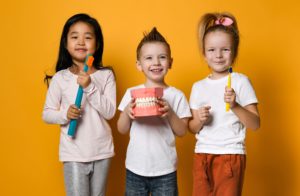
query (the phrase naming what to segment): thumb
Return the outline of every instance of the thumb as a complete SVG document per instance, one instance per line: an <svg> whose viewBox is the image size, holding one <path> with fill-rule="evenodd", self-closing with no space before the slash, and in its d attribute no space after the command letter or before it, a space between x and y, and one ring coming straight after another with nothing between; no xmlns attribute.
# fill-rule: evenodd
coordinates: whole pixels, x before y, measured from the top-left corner
<svg viewBox="0 0 300 196"><path fill-rule="evenodd" d="M207 110L210 110L211 108L211 106L205 106L206 111Z"/></svg>

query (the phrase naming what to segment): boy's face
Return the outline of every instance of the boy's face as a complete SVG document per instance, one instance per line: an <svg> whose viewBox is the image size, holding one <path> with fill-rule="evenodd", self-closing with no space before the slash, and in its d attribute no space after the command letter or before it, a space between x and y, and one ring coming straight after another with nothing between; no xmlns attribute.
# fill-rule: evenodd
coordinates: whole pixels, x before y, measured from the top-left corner
<svg viewBox="0 0 300 196"><path fill-rule="evenodd" d="M172 64L172 59L170 56L169 51L167 47L164 43L156 42L150 42L152 43L147 43L143 45L141 49L139 58L137 61L137 66L138 70L142 71L146 77L147 81L155 83L160 84L164 82L164 78Z"/></svg>

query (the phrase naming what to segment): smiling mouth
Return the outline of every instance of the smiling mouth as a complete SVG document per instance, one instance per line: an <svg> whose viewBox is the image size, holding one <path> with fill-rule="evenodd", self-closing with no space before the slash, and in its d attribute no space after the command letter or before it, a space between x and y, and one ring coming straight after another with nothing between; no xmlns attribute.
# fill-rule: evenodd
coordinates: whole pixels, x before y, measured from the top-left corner
<svg viewBox="0 0 300 196"><path fill-rule="evenodd" d="M153 72L158 73L163 71L163 69L159 68L157 69L152 69L149 71Z"/></svg>
<svg viewBox="0 0 300 196"><path fill-rule="evenodd" d="M84 52L88 51L86 50L88 49L83 49L79 48L81 49L75 49L75 51Z"/></svg>

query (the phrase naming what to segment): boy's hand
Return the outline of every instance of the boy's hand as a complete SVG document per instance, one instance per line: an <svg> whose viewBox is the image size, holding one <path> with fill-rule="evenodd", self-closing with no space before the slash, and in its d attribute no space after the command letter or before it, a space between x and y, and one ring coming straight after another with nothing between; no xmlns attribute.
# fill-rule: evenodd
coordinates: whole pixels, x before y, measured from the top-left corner
<svg viewBox="0 0 300 196"><path fill-rule="evenodd" d="M91 83L91 79L89 74L83 71L80 71L78 75L77 83L84 88L85 88Z"/></svg>
<svg viewBox="0 0 300 196"><path fill-rule="evenodd" d="M70 105L67 112L67 117L69 120L74 119L79 119L77 118L81 117L81 110L78 108L77 107L74 103L73 105Z"/></svg>
<svg viewBox="0 0 300 196"><path fill-rule="evenodd" d="M211 106L202 106L204 107L200 107L197 111L198 117L201 122L203 125L208 123L210 120L211 115L210 114L209 110L211 109Z"/></svg>
<svg viewBox="0 0 300 196"><path fill-rule="evenodd" d="M133 97L130 102L126 107L124 110L124 113L126 113L130 119L133 119L131 120L135 119L133 109L136 105L135 100Z"/></svg>
<svg viewBox="0 0 300 196"><path fill-rule="evenodd" d="M159 111L162 112L161 118L162 117L170 117L173 111L169 104L165 99L161 98L160 99L159 98L157 102L160 106Z"/></svg>
<svg viewBox="0 0 300 196"><path fill-rule="evenodd" d="M225 103L229 103L230 107L230 108L234 108L237 105L236 100L236 96L235 92L233 88L225 87L224 99Z"/></svg>

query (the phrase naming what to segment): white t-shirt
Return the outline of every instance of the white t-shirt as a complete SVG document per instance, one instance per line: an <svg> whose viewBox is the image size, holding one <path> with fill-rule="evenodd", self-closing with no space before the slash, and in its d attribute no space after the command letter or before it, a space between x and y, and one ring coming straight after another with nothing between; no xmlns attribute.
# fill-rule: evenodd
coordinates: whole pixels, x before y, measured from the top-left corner
<svg viewBox="0 0 300 196"><path fill-rule="evenodd" d="M206 124L196 136L197 142L196 141L195 153L225 154L245 154L245 141L246 129L239 119L231 110L227 112L225 110L224 94L225 90L225 86L227 86L227 77L215 80L213 80L208 77L195 83L192 88L190 99L190 105L191 109L196 110L203 106L211 106L210 113L212 117L212 121L207 125ZM244 106L258 102L253 88L249 80L245 75L237 73L232 73L231 87L233 88L236 94L236 102L243 106Z"/></svg>
<svg viewBox="0 0 300 196"><path fill-rule="evenodd" d="M114 76L111 70L99 70L90 75L91 79L90 85L84 89L84 91L81 105L82 111L82 117L78 120L76 132L76 136L74 139L67 135L69 125L69 121L67 118L67 111L70 105L74 105L78 89L77 78L79 77L70 72L69 69L58 71L53 77L49 87L43 112L43 120L48 123L61 125L59 153L59 158L62 162L66 161L87 162L104 159L114 156L114 148L111 130L107 120L112 118L114 116L116 109L116 85Z"/></svg>
<svg viewBox="0 0 300 196"><path fill-rule="evenodd" d="M167 119L159 117L148 117L144 118L138 118L132 121L130 132L130 139L127 150L126 161L126 168L136 174L143 176L160 176L174 172L177 168L177 156L175 142L175 136ZM191 117L191 114L188 102L183 93L174 87L169 87L164 90L163 98L166 99L173 110L179 118ZM128 88L119 106L118 110L123 111L130 101L131 99L130 90L140 88L144 88L144 85L140 85L129 89Z"/></svg>

